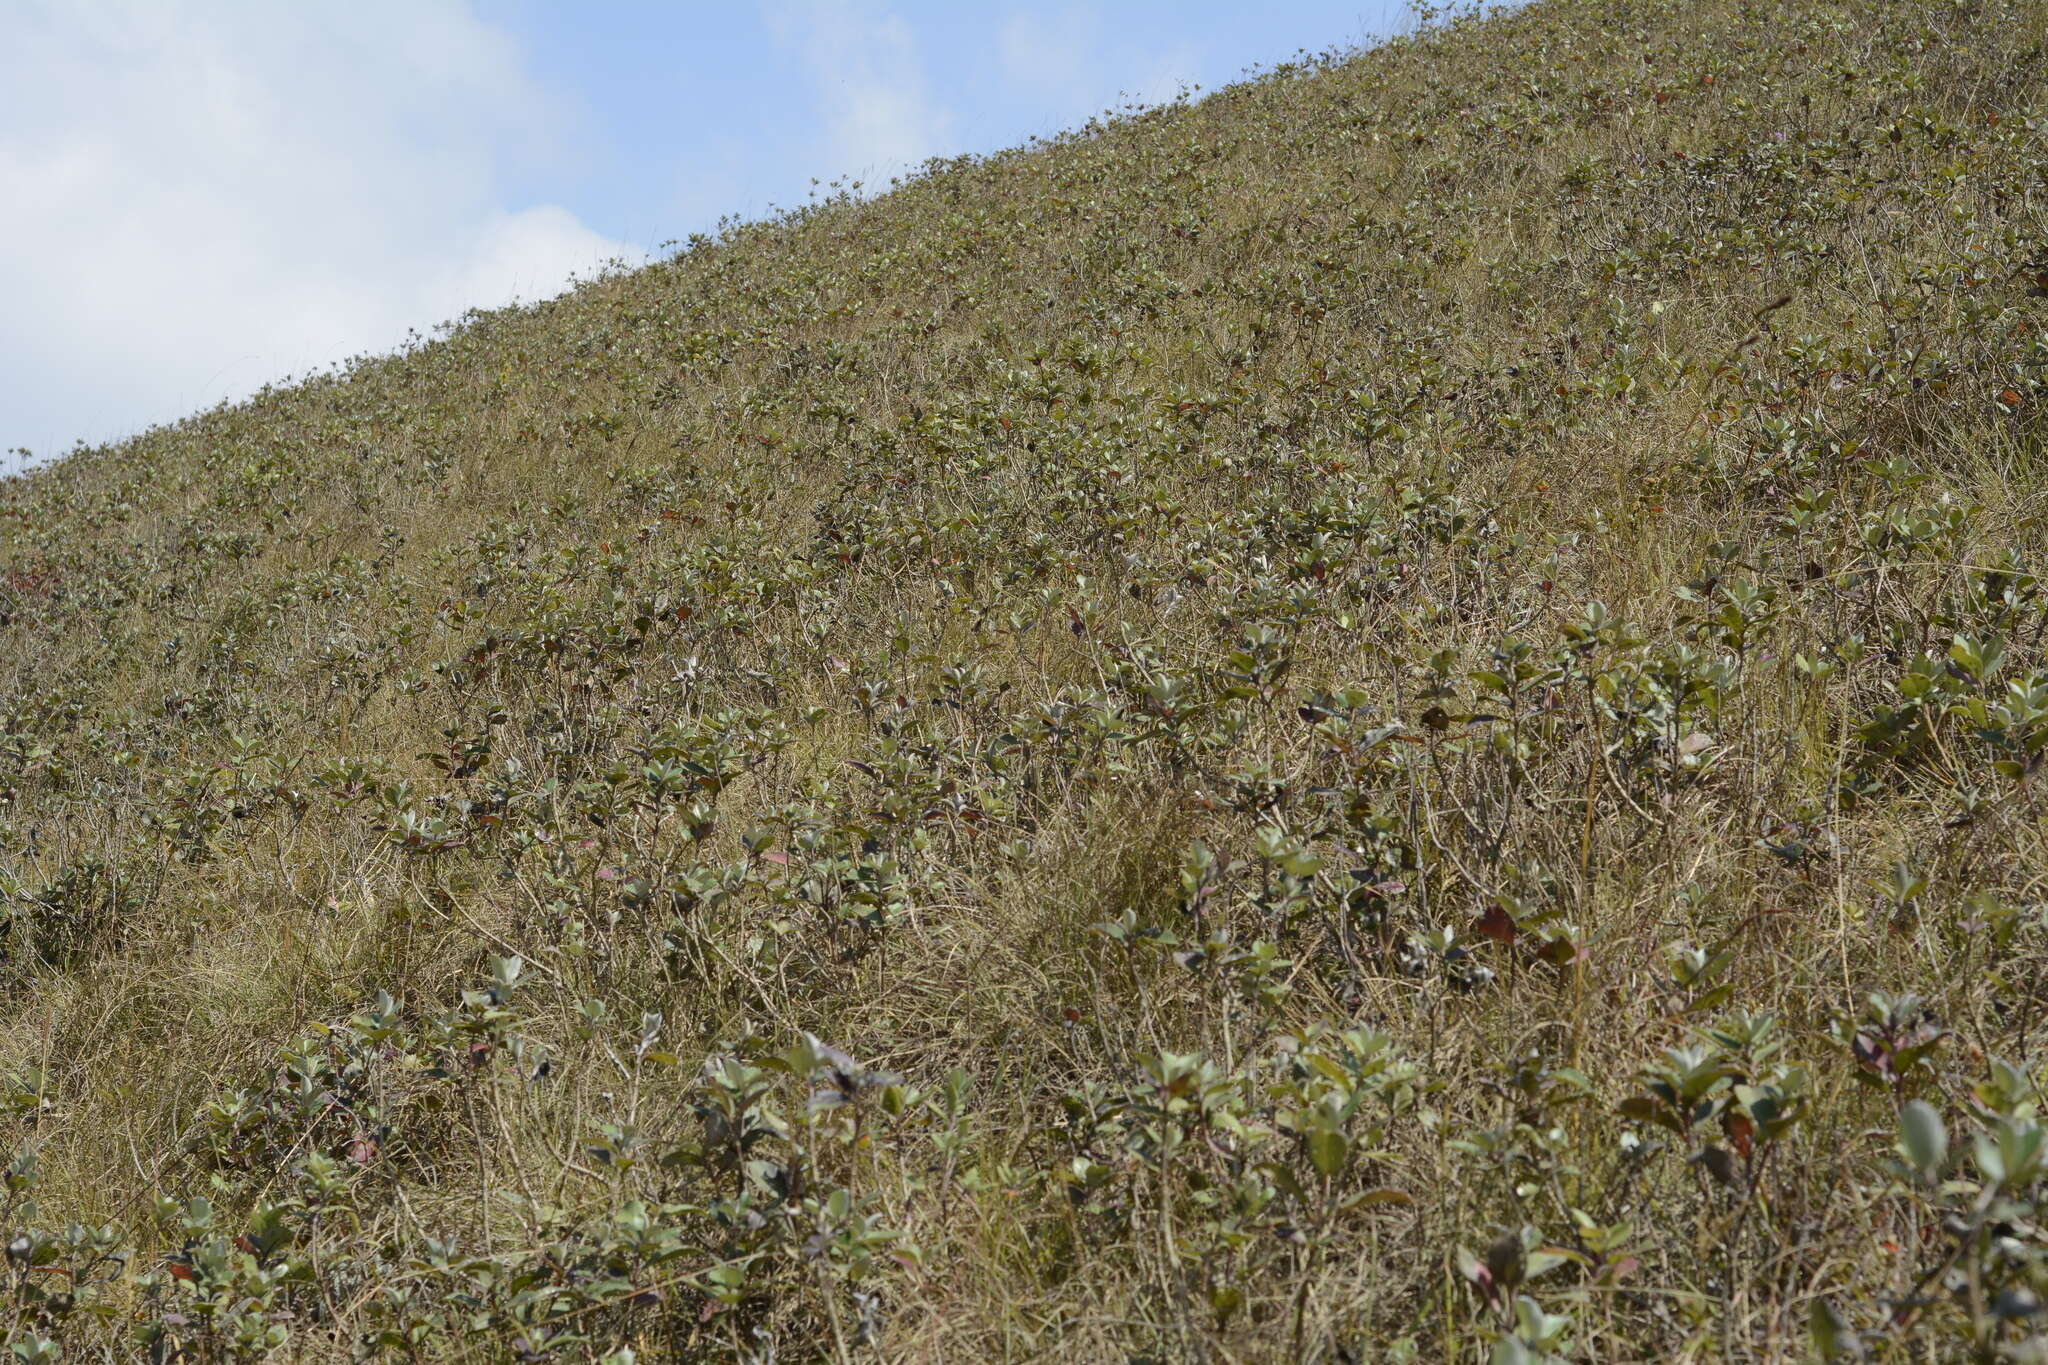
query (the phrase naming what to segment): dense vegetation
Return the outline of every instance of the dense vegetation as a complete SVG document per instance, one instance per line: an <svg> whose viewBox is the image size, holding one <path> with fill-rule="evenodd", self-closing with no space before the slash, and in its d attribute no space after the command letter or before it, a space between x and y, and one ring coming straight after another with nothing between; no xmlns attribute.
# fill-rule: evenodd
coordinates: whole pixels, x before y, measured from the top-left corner
<svg viewBox="0 0 2048 1365"><path fill-rule="evenodd" d="M0 1151L7 1331L19 1359L1022 1360L2041 1360L2048 1275L2048 860L2044 860L2048 499L2048 8L2028 0L1558 0L1272 71L1229 90L697 241L673 259L0 484Z"/></svg>

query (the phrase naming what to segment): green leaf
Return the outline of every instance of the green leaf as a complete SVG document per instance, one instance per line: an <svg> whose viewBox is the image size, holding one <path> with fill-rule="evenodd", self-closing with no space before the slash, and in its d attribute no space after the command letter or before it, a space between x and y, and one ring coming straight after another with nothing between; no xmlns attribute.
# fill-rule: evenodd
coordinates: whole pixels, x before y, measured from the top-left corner
<svg viewBox="0 0 2048 1365"><path fill-rule="evenodd" d="M1391 1188L1376 1188L1364 1191L1347 1199L1341 1207L1346 1211L1370 1207L1414 1207L1415 1199L1404 1191Z"/></svg>
<svg viewBox="0 0 2048 1365"><path fill-rule="evenodd" d="M1948 1147L1948 1137L1941 1116L1932 1106L1921 1100L1912 1100L1902 1108L1899 1119L1900 1148L1915 1171L1924 1177L1935 1173L1945 1163Z"/></svg>
<svg viewBox="0 0 2048 1365"><path fill-rule="evenodd" d="M1856 1338L1832 1304L1827 1299L1815 1298L1809 1306L1809 1335L1815 1349L1823 1361L1830 1361L1852 1349Z"/></svg>
<svg viewBox="0 0 2048 1365"><path fill-rule="evenodd" d="M1308 1192L1290 1167L1276 1162L1269 1162L1261 1165L1258 1169L1284 1194L1293 1199L1302 1200L1308 1198Z"/></svg>
<svg viewBox="0 0 2048 1365"><path fill-rule="evenodd" d="M1289 876L1304 879L1314 876L1323 866L1323 859L1318 855L1306 850L1294 850L1282 856L1277 864L1281 871Z"/></svg>
<svg viewBox="0 0 2048 1365"><path fill-rule="evenodd" d="M1536 1358L1518 1338L1510 1336L1501 1338L1496 1344L1490 1359L1492 1365L1535 1365Z"/></svg>
<svg viewBox="0 0 2048 1365"><path fill-rule="evenodd" d="M744 1296L744 1288L746 1277L746 1266L740 1263L726 1263L711 1268L703 1273L702 1278L706 1283L708 1293L720 1302L729 1305L738 1303Z"/></svg>
<svg viewBox="0 0 2048 1365"><path fill-rule="evenodd" d="M1577 1253L1560 1247L1545 1247L1527 1252L1523 1280L1532 1280L1562 1264L1571 1263L1585 1264L1586 1258Z"/></svg>
<svg viewBox="0 0 2048 1365"><path fill-rule="evenodd" d="M1326 1179L1335 1178L1343 1169L1349 1154L1350 1141L1343 1133L1327 1128L1318 1128L1307 1134L1307 1145L1311 1161L1318 1172Z"/></svg>

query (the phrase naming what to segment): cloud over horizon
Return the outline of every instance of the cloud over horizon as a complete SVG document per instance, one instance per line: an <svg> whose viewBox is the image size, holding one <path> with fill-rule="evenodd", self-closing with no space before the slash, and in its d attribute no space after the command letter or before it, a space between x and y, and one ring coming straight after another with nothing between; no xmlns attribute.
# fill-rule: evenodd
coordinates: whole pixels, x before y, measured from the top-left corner
<svg viewBox="0 0 2048 1365"><path fill-rule="evenodd" d="M955 117L930 97L915 33L899 14L872 6L858 7L850 0L763 0L763 14L778 41L797 50L815 82L825 122L828 162L834 173L864 180L869 188L946 151Z"/></svg>
<svg viewBox="0 0 2048 1365"><path fill-rule="evenodd" d="M641 259L638 248L605 238L559 204L508 205L506 185L523 159L548 156L559 124L574 121L526 71L516 45L460 1L365 0L346 11L213 0L174 7L113 2L82 4L29 3L0 24L0 176L15 211L0 220L0 355L0 450L26 445L39 457L112 439L363 352L385 350L468 309L548 296L611 258Z"/></svg>

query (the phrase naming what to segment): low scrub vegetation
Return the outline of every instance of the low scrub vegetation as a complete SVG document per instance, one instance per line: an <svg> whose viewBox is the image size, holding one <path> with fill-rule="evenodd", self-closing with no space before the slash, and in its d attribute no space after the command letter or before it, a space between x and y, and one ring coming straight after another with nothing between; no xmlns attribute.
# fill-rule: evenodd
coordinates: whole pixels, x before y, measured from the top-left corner
<svg viewBox="0 0 2048 1365"><path fill-rule="evenodd" d="M18 1360L1421 1361L2046 1359L2048 550L2048 10L2025 0L1553 0L1267 71L1240 85L990 158L944 163L873 199L848 188L535 308L468 317L427 344L0 482L0 1291Z"/></svg>

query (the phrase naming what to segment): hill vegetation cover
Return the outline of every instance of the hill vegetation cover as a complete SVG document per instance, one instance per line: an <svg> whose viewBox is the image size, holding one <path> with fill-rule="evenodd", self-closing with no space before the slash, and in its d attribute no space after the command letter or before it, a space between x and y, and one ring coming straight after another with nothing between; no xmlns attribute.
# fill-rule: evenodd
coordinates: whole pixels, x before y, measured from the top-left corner
<svg viewBox="0 0 2048 1365"><path fill-rule="evenodd" d="M1018 1361L2043 1360L2048 1049L2048 596L2048 352L2047 7L2021 0L1554 0L1272 70L1227 90L725 231L661 263L0 483L0 1243L7 1333L19 1360Z"/></svg>

